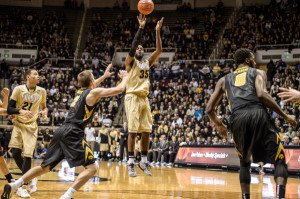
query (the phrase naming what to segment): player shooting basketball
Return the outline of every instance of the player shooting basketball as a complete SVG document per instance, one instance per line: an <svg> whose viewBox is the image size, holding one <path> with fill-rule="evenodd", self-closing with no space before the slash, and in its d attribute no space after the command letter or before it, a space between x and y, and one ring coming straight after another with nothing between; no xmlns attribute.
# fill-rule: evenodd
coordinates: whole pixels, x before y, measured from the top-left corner
<svg viewBox="0 0 300 199"><path fill-rule="evenodd" d="M129 80L126 89L125 104L125 108L128 121L129 136L128 141L129 164L128 171L129 176L133 177L137 176L134 165L134 157L135 139L137 133L142 133L141 144L141 152L142 154L141 161L138 166L144 171L144 173L150 176L152 175L149 169L149 165L147 162L147 156L149 145L149 135L152 131L152 118L150 106L147 96L149 92L150 83L149 78L149 72L150 68L158 59L162 51L162 43L161 41L160 32L164 18L157 22L156 29L156 49L148 59L144 59L144 50L140 43L141 36L146 23L146 17L141 15L138 17L139 28L134 38L129 54L127 55L125 63L127 72L129 73Z"/></svg>

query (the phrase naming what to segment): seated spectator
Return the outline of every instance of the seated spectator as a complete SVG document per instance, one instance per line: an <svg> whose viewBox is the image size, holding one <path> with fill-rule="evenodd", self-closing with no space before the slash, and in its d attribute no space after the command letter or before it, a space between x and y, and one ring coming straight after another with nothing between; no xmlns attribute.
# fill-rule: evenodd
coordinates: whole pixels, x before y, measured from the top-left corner
<svg viewBox="0 0 300 199"><path fill-rule="evenodd" d="M295 146L300 146L299 139L299 137L295 137L291 140L293 141L288 145Z"/></svg>
<svg viewBox="0 0 300 199"><path fill-rule="evenodd" d="M41 144L41 148L36 152L38 153L34 155L34 158L39 159L44 159L47 152L47 148L43 145L45 144Z"/></svg>
<svg viewBox="0 0 300 199"><path fill-rule="evenodd" d="M158 150L158 155L156 165L159 165L161 161L161 158L166 151L167 151L169 147L169 143L166 139L166 135L162 135L160 138ZM163 160L162 164L163 166L163 164L165 160Z"/></svg>
<svg viewBox="0 0 300 199"><path fill-rule="evenodd" d="M168 163L167 164L167 166L172 166L174 162L179 148L179 144L176 140L176 137L174 136L172 136L172 142L171 140L169 144L169 148L164 154L164 162Z"/></svg>
<svg viewBox="0 0 300 199"><path fill-rule="evenodd" d="M285 145L289 145L290 143L289 138L286 134L284 137L283 135L283 139L282 144Z"/></svg>
<svg viewBox="0 0 300 199"><path fill-rule="evenodd" d="M158 162L160 161L157 161L158 155L158 151L159 145L158 138L156 137L154 137L154 142L153 140L152 145L149 151L148 150L148 154L147 156L148 162L150 162L152 166Z"/></svg>

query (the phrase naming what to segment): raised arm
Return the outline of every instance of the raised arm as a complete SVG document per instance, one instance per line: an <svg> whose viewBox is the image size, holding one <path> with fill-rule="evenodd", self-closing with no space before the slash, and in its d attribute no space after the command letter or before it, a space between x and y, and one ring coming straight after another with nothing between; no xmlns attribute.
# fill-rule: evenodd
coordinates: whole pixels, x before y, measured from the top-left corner
<svg viewBox="0 0 300 199"><path fill-rule="evenodd" d="M159 21L157 22L156 31L156 49L151 55L148 59L149 61L149 65L150 67L154 65L155 61L156 62L160 55L162 51L162 43L160 35L160 32L164 18L164 17Z"/></svg>
<svg viewBox="0 0 300 199"><path fill-rule="evenodd" d="M214 122L217 126L219 134L221 137L225 137L228 135L228 131L226 127L222 122L217 116L215 112L215 109L222 97L224 93L225 89L225 77L222 77L217 83L215 90L210 99L206 107L206 114L209 116L210 120Z"/></svg>
<svg viewBox="0 0 300 199"><path fill-rule="evenodd" d="M128 72L130 72L132 66L132 62L134 59L134 55L135 57L136 50L140 42L141 36L146 23L146 19L145 15L141 15L141 14L137 17L139 24L139 28L133 40L131 48L129 53L126 58L125 63L127 73Z"/></svg>
<svg viewBox="0 0 300 199"><path fill-rule="evenodd" d="M118 86L111 88L96 88L91 91L87 96L86 99L86 103L90 106L92 106L98 102L100 98L105 97L112 96L120 94L125 90L127 82L128 82L128 73L125 71L121 70L119 74L119 76L122 80L120 84Z"/></svg>
<svg viewBox="0 0 300 199"><path fill-rule="evenodd" d="M7 109L8 104L9 90L8 88L4 88L1 92L1 94L3 97L3 101L2 103L0 99L0 107L6 109Z"/></svg>
<svg viewBox="0 0 300 199"><path fill-rule="evenodd" d="M257 95L261 102L266 106L277 113L278 114L286 121L291 124L291 126L295 129L297 125L296 121L295 116L292 116L285 114L276 102L268 92L266 89L266 83L265 78L266 80L266 75L264 71L260 70L257 70L257 76L255 82L255 84Z"/></svg>
<svg viewBox="0 0 300 199"><path fill-rule="evenodd" d="M110 72L111 68L112 68L112 64L109 64L106 69L103 75L97 79L96 78L94 85L95 83L95 87L97 87L107 78L114 74L114 72Z"/></svg>

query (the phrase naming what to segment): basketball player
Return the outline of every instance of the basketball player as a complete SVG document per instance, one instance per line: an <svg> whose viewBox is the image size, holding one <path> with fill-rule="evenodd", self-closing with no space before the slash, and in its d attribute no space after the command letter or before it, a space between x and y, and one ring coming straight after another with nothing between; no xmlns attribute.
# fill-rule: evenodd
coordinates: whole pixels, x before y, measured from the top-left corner
<svg viewBox="0 0 300 199"><path fill-rule="evenodd" d="M14 126L9 145L11 149L14 158L17 165L24 175L31 167L31 159L36 146L38 130L37 119L39 115L43 118L47 117L46 97L46 93L45 89L36 85L39 83L39 76L37 70L30 69L25 72L26 84L15 87L10 98L7 110L8 114L15 114L13 121ZM27 184L24 184L24 186L19 188L17 192L17 195L24 198L30 197L30 196L27 190ZM30 183L29 189L31 194L37 191L36 185L37 181L35 177ZM23 159L21 155L23 148L23 153L24 157ZM41 110L39 113L39 107Z"/></svg>
<svg viewBox="0 0 300 199"><path fill-rule="evenodd" d="M277 193L276 198L284 198L288 174L285 158L284 148L280 142L280 138L277 132L273 121L267 112L266 107L267 107L279 114L283 119L289 123L295 128L297 124L294 116L286 115L280 108L275 101L269 94L266 89L266 75L264 71L255 68L256 66L254 54L248 49L241 48L237 50L234 56L235 61L239 67L234 72L227 75L218 81L214 92L206 107L206 111L211 120L217 125L220 136L224 137L228 135L226 127L218 118L214 111L225 91L231 108L232 114L230 123L237 152L240 159L240 181L243 199L250 199L250 158L252 153L253 162L260 162L275 164L275 173L274 177L277 185Z"/></svg>
<svg viewBox="0 0 300 199"><path fill-rule="evenodd" d="M33 168L14 183L6 184L1 199L11 198L11 193L21 186L24 182L28 182L32 179L48 172L54 168L59 162L66 158L71 168L72 167L83 165L85 170L81 173L73 184L64 195L61 196L60 199L71 199L76 191L81 187L97 172L97 168L93 154L84 137L84 129L87 124L91 122L94 113L99 107L99 102L101 98L116 95L122 93L125 89L128 78L128 73L125 71L120 71L119 76L123 81L116 87L112 88L96 88L101 82L101 77L95 80L91 70L82 71L78 76L78 81L81 87L78 91L71 105L66 119L62 126L57 129L50 144L44 160L41 165ZM104 73L104 80L107 76L113 73ZM108 68L110 69L111 65Z"/></svg>
<svg viewBox="0 0 300 199"><path fill-rule="evenodd" d="M156 62L160 55L162 51L162 45L160 35L160 31L164 18L157 22L156 31L156 49L148 59L143 59L144 53L143 47L139 45L143 30L145 26L146 22L146 17L141 15L138 17L139 28L133 40L131 49L125 60L126 69L129 74L129 80L126 89L125 104L125 108L128 121L129 138L128 139L128 149L129 161L128 172L130 177L134 177L137 175L135 170L134 163L134 159L135 139L137 133L142 133L141 144L141 151L142 157L140 162L138 166L143 170L145 174L152 176L152 175L149 169L149 165L147 162L147 156L149 145L149 135L152 131L152 118L151 111L149 103L147 96L149 93L149 88L150 84L149 77L149 71L151 66Z"/></svg>
<svg viewBox="0 0 300 199"><path fill-rule="evenodd" d="M6 162L4 158L4 156L1 145L0 146L0 168L2 172L5 176L5 177L9 183L13 180L13 178L10 172ZM0 115L7 115L7 107L8 103L9 89L5 88L1 91L1 95L3 96L3 103L0 99Z"/></svg>

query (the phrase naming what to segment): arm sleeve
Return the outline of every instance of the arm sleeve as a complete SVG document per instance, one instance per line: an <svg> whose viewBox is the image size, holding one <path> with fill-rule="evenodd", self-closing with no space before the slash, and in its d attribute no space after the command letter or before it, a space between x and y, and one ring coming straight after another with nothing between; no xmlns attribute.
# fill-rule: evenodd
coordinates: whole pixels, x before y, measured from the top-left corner
<svg viewBox="0 0 300 199"><path fill-rule="evenodd" d="M136 50L140 42L141 37L143 30L144 29L139 28L133 40L131 48L129 54L130 57L134 57Z"/></svg>
<svg viewBox="0 0 300 199"><path fill-rule="evenodd" d="M20 110L21 109L17 109L16 106L16 101L14 100L10 100L8 104L7 111L8 114L19 114Z"/></svg>

